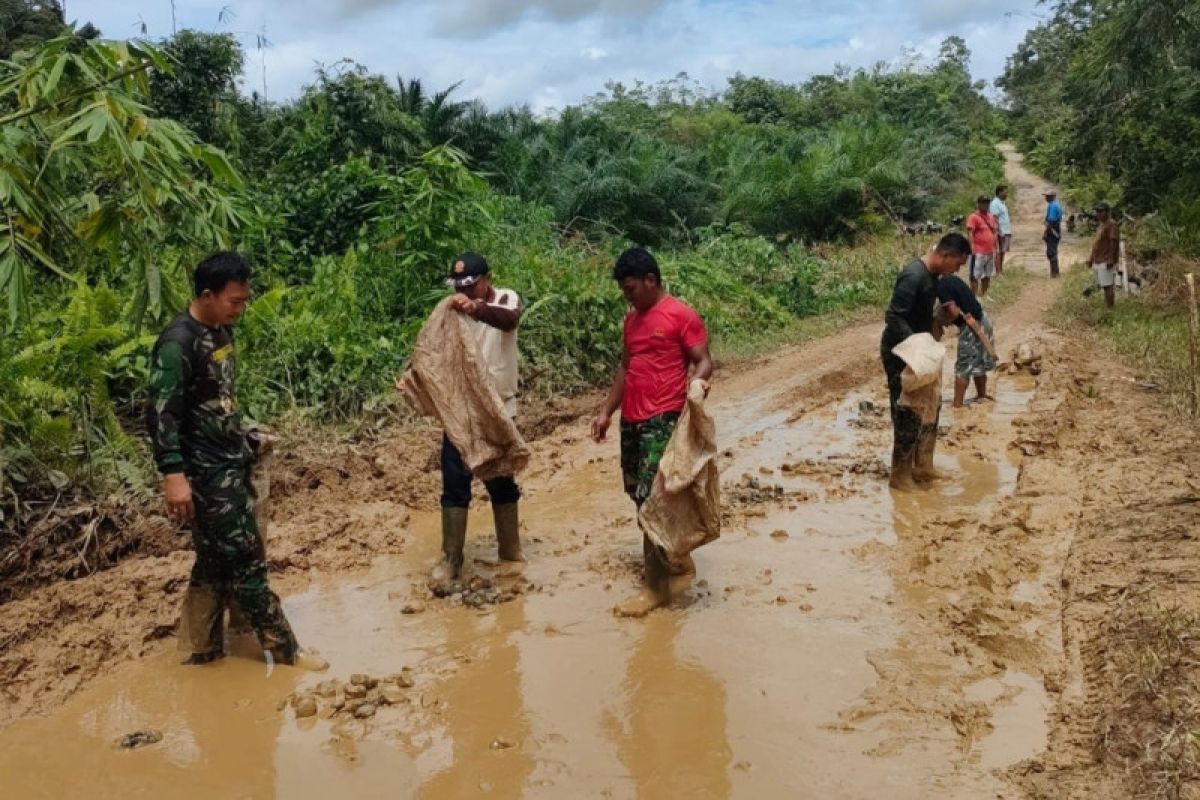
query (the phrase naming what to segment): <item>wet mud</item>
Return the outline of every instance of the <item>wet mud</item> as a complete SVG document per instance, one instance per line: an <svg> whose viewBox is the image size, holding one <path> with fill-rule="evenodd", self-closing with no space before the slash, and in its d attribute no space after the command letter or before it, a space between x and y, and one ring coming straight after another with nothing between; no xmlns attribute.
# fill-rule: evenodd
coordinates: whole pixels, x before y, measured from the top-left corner
<svg viewBox="0 0 1200 800"><path fill-rule="evenodd" d="M286 610L303 641L332 662L329 673L313 674L263 663L252 640L236 639L231 657L203 667L182 668L170 634L189 558L183 553L115 568L101 584L29 599L18 613L53 613L52 603L94 604L93 630L119 627L111 615L126 611L128 632L91 659L117 662L102 678L70 664L90 651L84 621L70 639L24 640L12 670L0 739L0 783L6 797L487 797L1022 798L1049 768L1067 740L1054 715L1086 685L1075 635L1064 636L1062 579L1082 509L1073 492L1081 473L1107 458L1073 439L1090 354L1046 324L1056 287L1040 278L994 317L1002 356L1025 344L1041 355L1041 375L1015 369L994 379L995 400L944 411L936 467L944 476L927 489L905 494L886 488L891 432L874 323L743 365L721 376L710 401L722 446L723 536L695 553L697 575L669 606L641 620L616 619L610 611L638 582L642 551L631 504L622 492L616 443L594 446L586 436L587 417L571 417L542 440L523 482L522 536L529 563L517 572L497 563L491 515L482 501L472 509L467 557L472 575L459 592L431 592L426 575L438 556L438 518L412 484L322 487L308 502L278 510L271 540ZM1038 211L1022 185L1017 236L1032 237ZM118 740L139 730L160 732L161 740L124 750ZM1040 268L1035 252L1019 251L1005 269ZM422 461L422 452L381 452L386 464Z"/></svg>

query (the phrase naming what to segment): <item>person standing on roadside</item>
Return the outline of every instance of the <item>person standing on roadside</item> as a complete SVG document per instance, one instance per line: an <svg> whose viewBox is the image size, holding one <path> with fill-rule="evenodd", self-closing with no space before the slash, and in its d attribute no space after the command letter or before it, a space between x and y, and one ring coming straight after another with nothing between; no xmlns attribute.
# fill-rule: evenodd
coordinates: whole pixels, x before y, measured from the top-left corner
<svg viewBox="0 0 1200 800"><path fill-rule="evenodd" d="M971 290L981 299L985 297L989 288L991 279L996 273L996 253L998 245L997 225L996 220L989 212L990 199L986 196L979 195L976 208L969 216L966 222L966 228L971 238L972 254L970 258L969 278Z"/></svg>
<svg viewBox="0 0 1200 800"><path fill-rule="evenodd" d="M887 311L880 345L881 357L888 385L894 434L890 485L896 489L911 489L914 481L925 482L933 478L932 466L938 423L924 424L915 410L898 403L902 390L901 376L906 366L904 361L893 353L893 348L916 333L930 333L938 339L942 322L956 317L959 311L952 303L943 307L941 316L936 316L938 277L954 273L966 262L971 253L971 245L961 233L950 233L942 237L931 252L910 262L898 274Z"/></svg>
<svg viewBox="0 0 1200 800"><path fill-rule="evenodd" d="M994 198L990 201L989 212L996 220L999 233L996 255L996 276L1002 275L1007 252L1011 250L1012 230L1010 213L1006 203L1007 197L1007 189L1005 185L1000 185L996 187Z"/></svg>
<svg viewBox="0 0 1200 800"><path fill-rule="evenodd" d="M329 665L314 654L303 652L269 583L264 544L255 518L250 471L257 454L238 411L235 392L236 362L232 325L243 313L251 293L249 264L235 252L219 252L200 262L194 273L194 300L161 333L151 353L148 427L157 468L164 477L164 495L169 514L180 523L190 522L196 556L185 598L183 616L191 654L185 664L205 664L224 656L224 617L226 609L236 605L274 662L320 670Z"/></svg>
<svg viewBox="0 0 1200 800"><path fill-rule="evenodd" d="M1050 274L1052 278L1056 278L1060 275L1058 252L1062 234L1062 227L1063 211L1061 205L1056 198L1056 191L1051 188L1044 190L1043 195L1047 203L1047 208L1045 213L1043 239L1046 245L1046 253L1050 267Z"/></svg>
<svg viewBox="0 0 1200 800"><path fill-rule="evenodd" d="M1120 262L1120 232L1118 223L1112 217L1109 205L1105 202L1099 202L1095 207L1098 225L1096 235L1089 258L1089 265L1093 268L1096 284L1103 289L1106 306L1112 308L1115 304L1115 274Z"/></svg>
<svg viewBox="0 0 1200 800"><path fill-rule="evenodd" d="M612 273L630 307L623 324L623 355L608 396L590 424L593 441L604 442L614 411L621 409L620 438L621 466L624 489L639 510L649 496L662 457L687 400L689 383L700 380L707 395L713 370L705 325L694 309L666 292L657 261L643 248L631 248L619 255ZM615 608L618 616L640 617L669 602L671 570L664 553L642 533L646 589Z"/></svg>

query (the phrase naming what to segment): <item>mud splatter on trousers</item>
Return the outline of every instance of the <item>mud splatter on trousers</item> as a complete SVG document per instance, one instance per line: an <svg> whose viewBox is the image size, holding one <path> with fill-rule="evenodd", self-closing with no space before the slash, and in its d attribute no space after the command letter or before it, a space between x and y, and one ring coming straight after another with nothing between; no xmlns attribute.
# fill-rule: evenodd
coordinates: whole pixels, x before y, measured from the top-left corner
<svg viewBox="0 0 1200 800"><path fill-rule="evenodd" d="M902 390L901 375L906 365L903 361L890 353L882 357L888 385L891 416L894 434L892 463L893 475L898 470L909 474L922 463L921 450L926 449L931 453L936 438L940 416L940 410L931 423L923 423L919 414L912 408L898 403Z"/></svg>
<svg viewBox="0 0 1200 800"><path fill-rule="evenodd" d="M238 465L189 474L195 507L193 541L196 557L183 607L181 646L191 651L196 662L218 657L223 650L225 608L236 607L255 632L263 648L281 663L293 663L298 650L296 638L284 614L278 597L269 587L265 548L254 512L254 499L248 466Z"/></svg>

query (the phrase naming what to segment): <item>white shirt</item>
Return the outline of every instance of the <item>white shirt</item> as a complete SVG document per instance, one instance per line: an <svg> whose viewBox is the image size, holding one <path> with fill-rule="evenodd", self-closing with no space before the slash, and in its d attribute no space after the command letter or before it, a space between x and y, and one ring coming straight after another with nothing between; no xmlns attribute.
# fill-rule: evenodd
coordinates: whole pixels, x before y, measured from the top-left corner
<svg viewBox="0 0 1200 800"><path fill-rule="evenodd" d="M1011 235L1012 232L1010 215L1007 207L1003 200L998 197L994 197L991 201L988 212L997 218L1000 235Z"/></svg>
<svg viewBox="0 0 1200 800"><path fill-rule="evenodd" d="M517 412L518 366L517 333L515 329L507 332L481 321L471 319L473 335L477 344L480 357L488 369L495 387L510 417L515 417ZM512 310L520 307L519 296L512 290L493 287L495 294L488 304Z"/></svg>

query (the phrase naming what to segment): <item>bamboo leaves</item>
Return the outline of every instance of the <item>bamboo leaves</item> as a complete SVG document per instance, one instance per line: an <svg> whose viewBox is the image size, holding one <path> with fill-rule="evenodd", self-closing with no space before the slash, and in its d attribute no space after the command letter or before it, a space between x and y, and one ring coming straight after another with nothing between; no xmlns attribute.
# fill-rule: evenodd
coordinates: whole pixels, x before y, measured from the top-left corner
<svg viewBox="0 0 1200 800"><path fill-rule="evenodd" d="M27 316L35 273L44 270L54 276L78 275L93 279L125 272L141 276L132 288L136 299L131 308L136 326L147 315L156 319L164 313L164 293L170 290L153 258L165 251L202 251L220 246L245 219L240 203L225 191L241 187L240 177L222 151L201 142L175 121L154 119L144 105L149 92L148 70L170 70L170 62L156 47L140 42L79 41L66 35L35 50L19 53L0 75L0 103L17 109L0 120L0 239L7 241L0 292L5 295L10 329Z"/></svg>

